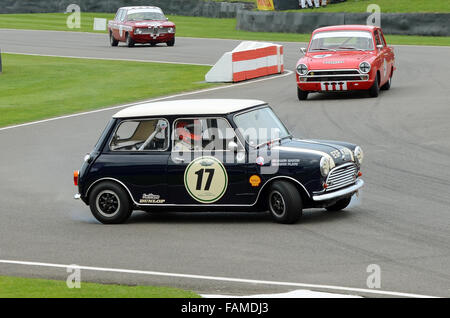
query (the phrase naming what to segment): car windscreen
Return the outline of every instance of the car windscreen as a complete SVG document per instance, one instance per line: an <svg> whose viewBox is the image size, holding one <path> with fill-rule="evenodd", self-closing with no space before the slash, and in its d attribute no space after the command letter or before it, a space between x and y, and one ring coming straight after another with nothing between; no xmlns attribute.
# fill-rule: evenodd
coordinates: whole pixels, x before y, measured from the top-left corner
<svg viewBox="0 0 450 318"><path fill-rule="evenodd" d="M234 121L239 131L249 145L255 147L271 141L290 136L289 132L270 107L264 107L239 114L234 117Z"/></svg>
<svg viewBox="0 0 450 318"><path fill-rule="evenodd" d="M351 50L374 50L372 35L369 31L325 31L314 34L309 49L310 52L320 51L324 51Z"/></svg>
<svg viewBox="0 0 450 318"><path fill-rule="evenodd" d="M162 12L161 12L149 10L147 11L132 11L127 14L127 21L135 21L154 20L165 20L166 18Z"/></svg>

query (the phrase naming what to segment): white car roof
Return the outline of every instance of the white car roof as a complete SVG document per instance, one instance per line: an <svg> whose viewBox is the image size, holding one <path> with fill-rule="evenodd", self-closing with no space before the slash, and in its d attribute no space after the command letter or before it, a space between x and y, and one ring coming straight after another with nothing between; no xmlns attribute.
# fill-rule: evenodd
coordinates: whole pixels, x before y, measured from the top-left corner
<svg viewBox="0 0 450 318"><path fill-rule="evenodd" d="M135 10L154 10L159 12L163 12L161 11L163 10L158 7L152 6L129 6L125 7L122 7L118 9Z"/></svg>
<svg viewBox="0 0 450 318"><path fill-rule="evenodd" d="M130 118L156 116L185 115L223 115L252 107L266 104L266 102L258 100L240 99L193 99L189 100L182 100L155 102L142 104L126 108L116 113L112 118Z"/></svg>

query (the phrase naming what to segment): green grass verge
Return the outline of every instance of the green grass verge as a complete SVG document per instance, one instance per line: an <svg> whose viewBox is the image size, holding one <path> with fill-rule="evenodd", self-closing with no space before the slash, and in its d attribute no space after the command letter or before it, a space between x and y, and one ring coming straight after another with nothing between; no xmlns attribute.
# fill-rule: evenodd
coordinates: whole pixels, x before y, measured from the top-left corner
<svg viewBox="0 0 450 318"><path fill-rule="evenodd" d="M240 31L236 30L236 19L220 19L200 17L172 16L168 17L177 24L177 36L184 37L216 38L246 40L301 42L309 41L310 34L277 33L265 32L256 32ZM45 14L0 14L0 28L32 29L39 30L50 30L71 31L66 25L67 15L60 13L49 13ZM450 37L440 37L408 36L397 35L388 37L389 44L431 45L446 46L450 46ZM82 13L81 18L81 28L71 30L74 31L93 32L93 17L112 19L115 15L102 13Z"/></svg>
<svg viewBox="0 0 450 318"><path fill-rule="evenodd" d="M193 292L174 288L147 286L130 286L81 282L81 288L68 288L65 281L13 277L5 276L0 276L0 298L200 298L200 296Z"/></svg>
<svg viewBox="0 0 450 318"><path fill-rule="evenodd" d="M211 67L205 66L183 65L119 61L99 60L3 54L3 72L0 76L0 126L10 125L93 109L166 95L210 87L214 84L204 83L204 76Z"/></svg>
<svg viewBox="0 0 450 318"><path fill-rule="evenodd" d="M368 4L376 4L380 6L382 12L389 13L433 12L438 13L446 13L450 12L450 1L446 0L347 0L346 2L331 4L325 7L310 9L299 9L304 12L310 11L313 12L366 12Z"/></svg>

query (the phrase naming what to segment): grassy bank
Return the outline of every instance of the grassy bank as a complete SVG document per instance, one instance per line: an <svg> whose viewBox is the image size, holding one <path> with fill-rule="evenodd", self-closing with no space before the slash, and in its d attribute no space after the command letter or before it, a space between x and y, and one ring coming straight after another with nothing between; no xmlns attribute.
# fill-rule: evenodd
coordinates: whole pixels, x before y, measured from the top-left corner
<svg viewBox="0 0 450 318"><path fill-rule="evenodd" d="M331 4L325 7L310 9L302 9L302 11L327 12L366 12L368 4L376 4L380 6L381 12L390 13L403 13L416 12L439 13L450 12L450 1L444 0L347 0L346 2Z"/></svg>
<svg viewBox="0 0 450 318"><path fill-rule="evenodd" d="M0 298L200 298L200 296L191 291L187 291L174 288L146 286L129 286L91 283L81 282L81 288L68 288L65 281L23 278L4 276L0 276Z"/></svg>
<svg viewBox="0 0 450 318"><path fill-rule="evenodd" d="M4 126L88 110L165 95L211 87L212 84L204 83L204 76L211 67L201 66L132 62L32 56L9 54L3 54L3 72L0 76L0 126Z"/></svg>
<svg viewBox="0 0 450 318"><path fill-rule="evenodd" d="M217 38L229 39L248 40L300 42L304 42L309 40L310 34L277 33L240 31L236 30L236 19L220 19L199 17L169 16L169 18L177 24L177 37L186 37ZM82 13L81 18L81 29L71 29L67 28L66 23L67 15L60 13L50 13L48 14L0 14L0 28L8 28L46 30L72 31L93 32L93 17L112 19L114 15L102 13ZM387 37L390 44L431 45L450 46L450 37L432 37L395 35Z"/></svg>

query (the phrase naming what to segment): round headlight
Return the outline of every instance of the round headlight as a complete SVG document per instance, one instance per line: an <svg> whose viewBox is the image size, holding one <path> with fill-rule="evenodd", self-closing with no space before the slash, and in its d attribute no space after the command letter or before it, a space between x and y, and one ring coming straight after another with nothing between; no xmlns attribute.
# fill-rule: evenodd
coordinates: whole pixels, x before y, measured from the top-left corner
<svg viewBox="0 0 450 318"><path fill-rule="evenodd" d="M308 72L308 67L304 64L299 64L297 67L297 72L298 74L303 76L307 74Z"/></svg>
<svg viewBox="0 0 450 318"><path fill-rule="evenodd" d="M173 33L174 32L174 28L173 27L169 27L171 28L168 28L168 33Z"/></svg>
<svg viewBox="0 0 450 318"><path fill-rule="evenodd" d="M362 62L361 64L360 62L359 69L361 72L362 73L366 74L370 72L371 68L370 64L367 62Z"/></svg>
<svg viewBox="0 0 450 318"><path fill-rule="evenodd" d="M335 164L332 158L330 157L322 157L320 161L320 170L323 177L326 177L333 168L334 168Z"/></svg>
<svg viewBox="0 0 450 318"><path fill-rule="evenodd" d="M354 154L358 162L358 164L361 164L363 160L364 156L364 154L361 148L362 147L357 146L354 151Z"/></svg>

